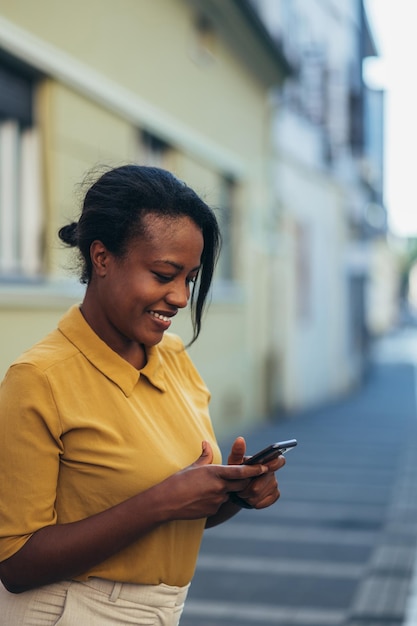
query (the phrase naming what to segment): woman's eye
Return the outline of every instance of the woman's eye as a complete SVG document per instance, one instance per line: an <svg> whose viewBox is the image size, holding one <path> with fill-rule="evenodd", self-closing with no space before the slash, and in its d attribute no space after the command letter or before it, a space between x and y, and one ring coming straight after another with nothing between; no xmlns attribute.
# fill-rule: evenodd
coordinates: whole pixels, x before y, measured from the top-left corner
<svg viewBox="0 0 417 626"><path fill-rule="evenodd" d="M170 275L165 275L157 273L154 273L154 274L158 281L162 283L167 283L169 282L174 278Z"/></svg>
<svg viewBox="0 0 417 626"><path fill-rule="evenodd" d="M161 283L168 283L174 280L177 277L174 275L167 275L156 272L152 272L157 280ZM195 283L198 275L193 275L186 278L186 284Z"/></svg>

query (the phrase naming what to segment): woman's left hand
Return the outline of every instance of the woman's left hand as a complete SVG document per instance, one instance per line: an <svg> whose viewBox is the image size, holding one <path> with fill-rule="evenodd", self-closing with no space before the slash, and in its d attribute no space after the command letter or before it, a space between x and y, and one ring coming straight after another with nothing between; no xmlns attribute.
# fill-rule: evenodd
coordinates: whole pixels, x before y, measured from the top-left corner
<svg viewBox="0 0 417 626"><path fill-rule="evenodd" d="M254 508L259 509L265 508L271 505L279 499L280 493L276 477L275 472L285 465L285 459L282 455L274 460L264 464L269 468L268 472L260 476L253 478L245 489L236 494ZM240 464L245 460L246 444L243 437L238 437L233 444L228 459L228 464Z"/></svg>

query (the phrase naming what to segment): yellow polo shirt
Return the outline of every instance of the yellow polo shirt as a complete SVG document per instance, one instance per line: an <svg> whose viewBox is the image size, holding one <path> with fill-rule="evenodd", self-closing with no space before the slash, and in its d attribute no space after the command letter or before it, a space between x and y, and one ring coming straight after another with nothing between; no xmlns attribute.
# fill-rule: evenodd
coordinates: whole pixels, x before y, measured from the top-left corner
<svg viewBox="0 0 417 626"><path fill-rule="evenodd" d="M0 388L0 562L17 552L35 531L47 525L71 522L96 514L148 488L192 463L201 455L201 440L209 440L215 452L215 463L220 462L220 452L216 443L208 412L209 393L178 337L166 333L161 343L149 349L147 365L139 371L113 351L96 335L75 305L62 319L57 329L23 355L10 367ZM119 581L148 584L186 585L192 578L205 523L204 519L189 521L176 521L162 525L118 554L93 568L78 579L83 580L91 576Z"/></svg>

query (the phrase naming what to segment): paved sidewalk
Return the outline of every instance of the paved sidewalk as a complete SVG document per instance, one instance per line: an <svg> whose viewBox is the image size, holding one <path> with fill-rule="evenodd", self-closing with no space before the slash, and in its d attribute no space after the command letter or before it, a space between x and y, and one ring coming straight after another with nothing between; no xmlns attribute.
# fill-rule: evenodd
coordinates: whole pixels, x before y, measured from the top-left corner
<svg viewBox="0 0 417 626"><path fill-rule="evenodd" d="M396 338L377 349L377 362L371 369L365 385L355 393L331 405L272 422L245 434L250 453L272 441L296 437L300 445L288 454L286 466L279 474L282 497L276 505L263 511L244 511L228 523L206 532L195 578L192 584L181 626L356 626L417 626L417 621L412 614L413 599L410 586L413 577L417 540L417 441L416 368L413 355L402 355L400 339ZM416 358L417 354L417 338L413 334ZM224 442L225 452L230 442Z"/></svg>
<svg viewBox="0 0 417 626"><path fill-rule="evenodd" d="M415 391L415 400L417 406L417 330L413 328L409 328L402 331L391 337L387 337L376 345L373 356L375 362L388 364L399 363L407 363L414 369L415 381L414 387ZM403 626L417 626L417 552L416 552L412 575L405 608L405 612Z"/></svg>

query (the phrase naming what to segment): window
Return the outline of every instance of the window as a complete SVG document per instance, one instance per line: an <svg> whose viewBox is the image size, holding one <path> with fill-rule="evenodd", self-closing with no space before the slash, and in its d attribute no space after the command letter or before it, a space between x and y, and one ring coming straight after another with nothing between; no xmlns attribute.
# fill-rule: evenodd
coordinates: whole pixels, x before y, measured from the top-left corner
<svg viewBox="0 0 417 626"><path fill-rule="evenodd" d="M317 44L313 44L305 48L304 52L300 78L301 82L302 98L302 105L305 113L310 120L317 125L321 125L324 121L326 113L326 103L325 99L326 95L326 81L325 60L324 55Z"/></svg>
<svg viewBox="0 0 417 626"><path fill-rule="evenodd" d="M361 155L363 148L363 137L364 133L363 122L363 98L361 93L352 88L349 95L350 131L350 142L354 155Z"/></svg>
<svg viewBox="0 0 417 626"><path fill-rule="evenodd" d="M17 279L34 277L40 274L42 269L42 211L40 187L40 163L38 137L33 118L33 101L35 85L35 77L26 70L0 57L0 279Z"/></svg>
<svg viewBox="0 0 417 626"><path fill-rule="evenodd" d="M160 138L148 131L142 130L139 135L139 141L138 160L143 165L159 167L167 169L170 169L170 157L172 154L172 150L170 145Z"/></svg>
<svg viewBox="0 0 417 626"><path fill-rule="evenodd" d="M220 197L219 202L220 210L218 214L219 223L222 236L222 248L218 266L218 278L228 281L235 279L234 272L233 236L234 230L234 210L236 185L233 179L224 175L220 181Z"/></svg>
<svg viewBox="0 0 417 626"><path fill-rule="evenodd" d="M310 225L304 223L298 222L296 226L295 239L295 253L297 297L296 303L298 320L307 320L311 317L312 295L312 270L311 229Z"/></svg>

